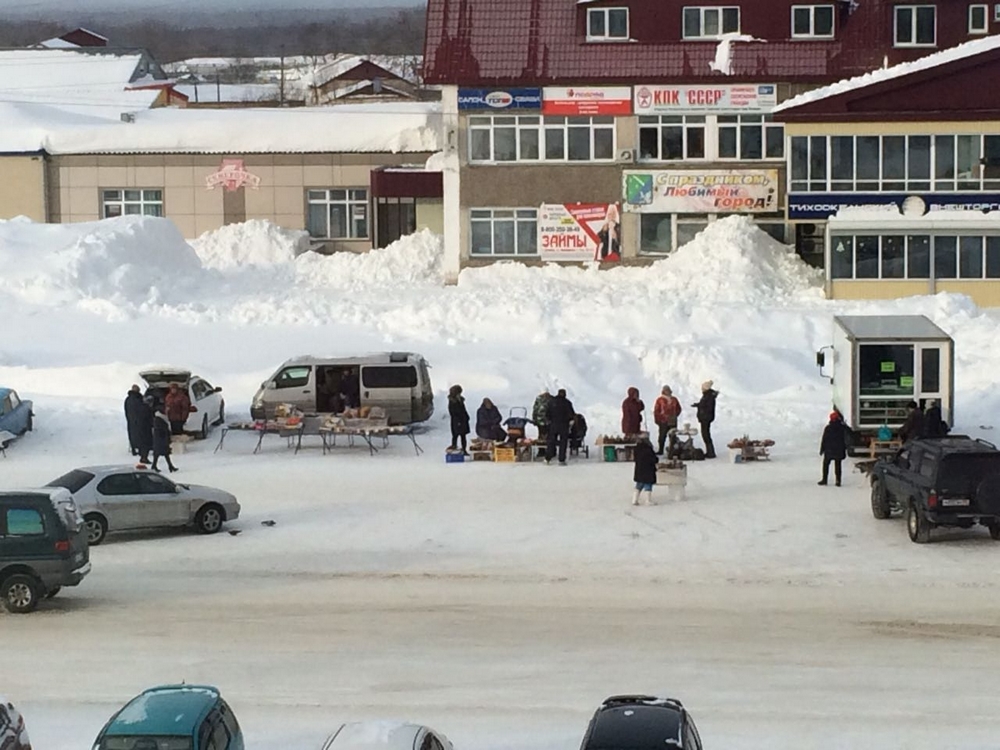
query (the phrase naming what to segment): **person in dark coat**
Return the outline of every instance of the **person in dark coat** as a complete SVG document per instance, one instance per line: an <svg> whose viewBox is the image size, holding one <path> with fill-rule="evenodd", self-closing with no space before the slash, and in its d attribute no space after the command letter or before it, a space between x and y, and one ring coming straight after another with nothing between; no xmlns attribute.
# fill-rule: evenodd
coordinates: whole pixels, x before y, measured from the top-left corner
<svg viewBox="0 0 1000 750"><path fill-rule="evenodd" d="M632 505L636 506L640 504L640 498L645 492L645 504L653 506L652 493L653 487L656 483L656 469L658 458L651 442L644 438L638 441L634 451L634 472L633 477L635 484Z"/></svg>
<svg viewBox="0 0 1000 750"><path fill-rule="evenodd" d="M149 454L153 447L152 438L153 440L154 414L153 407L155 400L152 395L148 394L140 399L137 405L132 404L133 421L130 421L130 440L133 435L133 426L136 450L139 457L139 464L149 464Z"/></svg>
<svg viewBox="0 0 1000 750"><path fill-rule="evenodd" d="M916 401L912 401L907 404L908 414L906 419L899 431L899 438L904 444L910 441L922 436L924 428L924 415Z"/></svg>
<svg viewBox="0 0 1000 750"><path fill-rule="evenodd" d="M693 407L697 409L697 417L701 430L702 438L705 444L705 459L715 459L716 455L711 434L711 425L715 420L717 393L713 388L714 383L711 379L702 383L702 397Z"/></svg>
<svg viewBox="0 0 1000 750"><path fill-rule="evenodd" d="M143 399L140 387L134 383L128 392L124 402L124 411L126 420L130 451L131 455L135 456L139 455L139 437L140 427L138 421L140 412L143 406Z"/></svg>
<svg viewBox="0 0 1000 750"><path fill-rule="evenodd" d="M823 457L822 470L822 479L817 483L822 486L828 485L829 468L832 461L834 465L835 481L836 486L841 486L842 476L842 461L846 458L848 437L846 425L843 423L842 416L837 410L829 414L829 422L823 432L820 449L820 453Z"/></svg>
<svg viewBox="0 0 1000 750"><path fill-rule="evenodd" d="M547 387L536 397L533 404L531 421L534 423L538 431L538 438L539 442L547 442L549 426L548 417L548 410L552 397Z"/></svg>
<svg viewBox="0 0 1000 750"><path fill-rule="evenodd" d="M340 394L347 409L348 408L355 409L360 408L360 382L358 372L353 368L348 368L343 374L341 379Z"/></svg>
<svg viewBox="0 0 1000 750"><path fill-rule="evenodd" d="M485 398L477 411L476 434L480 439L502 442L507 439L507 435L502 426L502 417L499 410L489 398Z"/></svg>
<svg viewBox="0 0 1000 750"><path fill-rule="evenodd" d="M622 431L625 436L636 435L641 432L642 413L644 410L644 404L639 397L639 389L632 387L628 389L626 398L622 404Z"/></svg>
<svg viewBox="0 0 1000 750"><path fill-rule="evenodd" d="M927 408L923 418L923 424L924 436L929 437L943 437L947 435L949 430L948 425L943 421L941 406L933 399L927 402Z"/></svg>
<svg viewBox="0 0 1000 750"><path fill-rule="evenodd" d="M450 450L457 450L458 441L461 440L461 448L463 455L467 455L467 436L470 431L470 417L466 408L461 385L454 385L449 389L448 402L452 440Z"/></svg>
<svg viewBox="0 0 1000 750"><path fill-rule="evenodd" d="M567 449L571 427L575 416L575 410L571 401L567 397L565 389L559 389L556 396L550 399L547 410L548 434L545 461L548 465L558 452L559 465L566 465Z"/></svg>
<svg viewBox="0 0 1000 750"><path fill-rule="evenodd" d="M171 473L177 471L170 458L170 447L172 431L171 424L162 408L158 408L154 414L152 435L153 461L151 467L153 471L160 471L157 464L160 457L164 458Z"/></svg>

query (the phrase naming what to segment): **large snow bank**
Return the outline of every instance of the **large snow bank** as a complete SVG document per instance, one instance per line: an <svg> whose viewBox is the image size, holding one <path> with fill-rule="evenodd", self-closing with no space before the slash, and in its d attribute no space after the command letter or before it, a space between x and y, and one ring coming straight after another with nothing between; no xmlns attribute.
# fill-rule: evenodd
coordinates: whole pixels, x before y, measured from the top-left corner
<svg viewBox="0 0 1000 750"><path fill-rule="evenodd" d="M266 220L251 220L243 223L227 225L205 233L190 242L205 268L226 269L249 267L269 267L290 263L298 256L309 249L309 235L306 231L285 229Z"/></svg>
<svg viewBox="0 0 1000 750"><path fill-rule="evenodd" d="M310 286L342 291L347 290L363 291L368 288L389 286L405 289L414 285L433 284L442 286L441 260L443 252L442 238L425 229L415 234L397 241L384 248L357 255L350 253L339 253L328 256L312 253L302 256L296 261L295 268L299 281Z"/></svg>

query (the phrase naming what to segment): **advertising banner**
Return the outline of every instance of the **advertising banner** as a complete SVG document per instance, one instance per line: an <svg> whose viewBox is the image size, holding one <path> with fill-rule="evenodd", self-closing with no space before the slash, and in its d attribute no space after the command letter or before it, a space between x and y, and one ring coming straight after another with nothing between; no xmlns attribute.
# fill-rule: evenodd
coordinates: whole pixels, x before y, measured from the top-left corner
<svg viewBox="0 0 1000 750"><path fill-rule="evenodd" d="M647 213L740 213L773 212L778 210L778 170L659 170L655 171L625 171L623 178L624 209L628 212Z"/></svg>
<svg viewBox="0 0 1000 750"><path fill-rule="evenodd" d="M920 194L898 193L790 193L787 199L789 220L826 220L843 208L877 208L895 207L908 216L918 216L928 213L944 211L1000 211L1000 193L934 193Z"/></svg>
<svg viewBox="0 0 1000 750"><path fill-rule="evenodd" d="M635 114L642 115L697 113L768 113L777 105L777 90L775 84L705 85L654 86L636 86L634 98Z"/></svg>
<svg viewBox="0 0 1000 750"><path fill-rule="evenodd" d="M497 89L480 89L460 88L458 92L458 110L512 110L517 109L540 110L542 102L542 93L540 88L523 88Z"/></svg>
<svg viewBox="0 0 1000 750"><path fill-rule="evenodd" d="M568 116L587 115L628 115L632 113L632 91L630 87L545 87L543 91L542 110L543 114Z"/></svg>
<svg viewBox="0 0 1000 750"><path fill-rule="evenodd" d="M573 204L542 204L538 216L538 252L542 261L589 261L616 262L620 261L620 217L618 204L600 204L577 203Z"/></svg>

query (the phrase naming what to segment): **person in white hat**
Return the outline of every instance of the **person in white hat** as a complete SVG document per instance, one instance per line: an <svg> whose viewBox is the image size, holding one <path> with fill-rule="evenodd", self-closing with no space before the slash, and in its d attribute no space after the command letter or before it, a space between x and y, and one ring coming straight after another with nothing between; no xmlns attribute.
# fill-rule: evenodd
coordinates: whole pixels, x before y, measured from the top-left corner
<svg viewBox="0 0 1000 750"><path fill-rule="evenodd" d="M701 429L701 433L705 446L705 459L711 459L717 458L711 434L711 425L715 418L716 402L718 392L713 389L713 380L708 380L702 383L702 395L700 401L692 405L697 411L697 418Z"/></svg>

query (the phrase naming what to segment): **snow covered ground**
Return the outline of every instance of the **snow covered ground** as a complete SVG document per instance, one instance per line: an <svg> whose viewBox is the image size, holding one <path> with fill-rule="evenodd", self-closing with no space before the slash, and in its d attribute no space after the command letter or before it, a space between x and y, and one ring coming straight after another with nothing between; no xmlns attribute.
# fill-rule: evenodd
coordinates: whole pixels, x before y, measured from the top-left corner
<svg viewBox="0 0 1000 750"><path fill-rule="evenodd" d="M40 484L74 466L127 459L121 402L137 371L150 364L183 364L223 387L230 418L247 412L254 389L282 360L295 355L398 349L420 351L430 360L439 409L419 439L427 453L418 458L404 441L373 457L358 447L323 456L316 442L295 456L275 439L254 457L251 436L232 432L217 454L215 437L176 456L180 479L235 491L245 508L238 536L165 533L114 538L93 551L93 575L29 617L0 616L4 650L0 690L22 709L38 749L86 749L109 714L134 693L153 684L182 680L217 684L232 702L253 748L318 748L324 734L345 719L388 716L424 721L448 734L458 748L564 750L577 746L593 707L611 693L641 691L672 694L689 704L709 748L995 748L1000 665L1000 592L992 574L999 549L984 531L940 534L942 544L912 546L900 522L872 520L863 478L850 473L843 489L816 487L817 443L831 397L813 362L838 313L926 313L956 338L958 429L989 437L996 422L997 318L955 295L866 304L825 302L816 275L740 219L720 221L674 256L651 267L609 271L504 265L464 272L456 288L441 284L439 238L425 233L361 257L301 254L302 236L259 223L226 228L187 245L167 220L127 218L94 224L51 226L1 221L0 382L35 400L36 429L0 458L0 487ZM443 393L462 382L472 410L487 395L502 409L529 404L542 386L565 387L596 433L616 430L626 387L637 385L650 408L659 384L670 383L687 406L707 377L721 390L716 438L721 444L744 432L778 441L771 464L738 466L721 461L692 466L688 501L649 508L628 506L631 466L579 461L567 469L537 465L443 464L447 430Z"/></svg>

